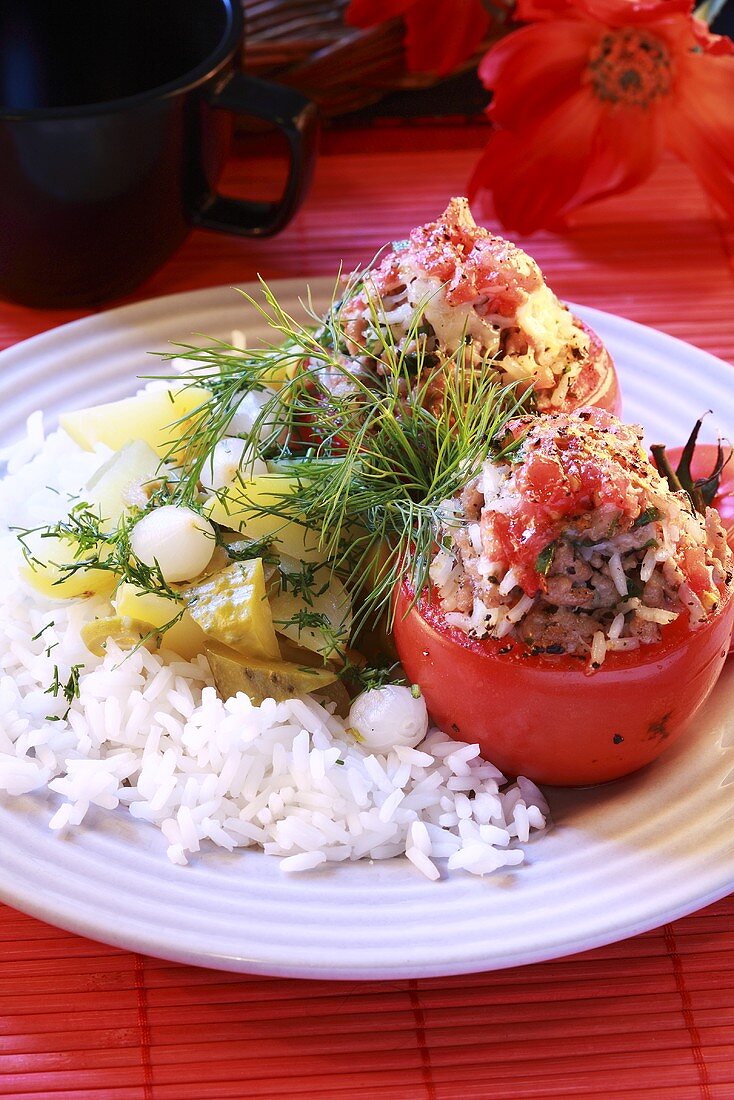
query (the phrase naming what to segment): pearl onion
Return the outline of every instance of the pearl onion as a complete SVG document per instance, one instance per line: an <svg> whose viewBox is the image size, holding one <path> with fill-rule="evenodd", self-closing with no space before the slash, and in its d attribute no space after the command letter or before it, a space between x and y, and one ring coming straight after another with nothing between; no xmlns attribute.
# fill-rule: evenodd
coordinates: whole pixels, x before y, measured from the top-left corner
<svg viewBox="0 0 734 1100"><path fill-rule="evenodd" d="M408 687L396 685L387 685L380 688L365 691L353 701L347 723L362 739L366 748L385 754L396 746L413 747L425 738L428 727L428 716L425 702L422 696L415 698Z"/></svg>
<svg viewBox="0 0 734 1100"><path fill-rule="evenodd" d="M131 549L140 561L152 568L157 562L165 581L169 583L192 579L204 570L212 557L215 547L215 533L211 523L194 510L180 505L164 505L153 510L141 518L134 526L131 533Z"/></svg>
<svg viewBox="0 0 734 1100"><path fill-rule="evenodd" d="M249 435L258 419L261 415L264 407L273 401L274 391L266 389L260 391L256 390L249 391L239 400L227 430L233 435ZM269 441L278 432L279 426L276 419L269 415L261 424L259 430L259 439L263 442Z"/></svg>
<svg viewBox="0 0 734 1100"><path fill-rule="evenodd" d="M253 455L244 440L238 438L226 437L217 442L204 468L203 477L206 487L214 491L224 489L233 484L239 472L245 480L268 472L266 463Z"/></svg>

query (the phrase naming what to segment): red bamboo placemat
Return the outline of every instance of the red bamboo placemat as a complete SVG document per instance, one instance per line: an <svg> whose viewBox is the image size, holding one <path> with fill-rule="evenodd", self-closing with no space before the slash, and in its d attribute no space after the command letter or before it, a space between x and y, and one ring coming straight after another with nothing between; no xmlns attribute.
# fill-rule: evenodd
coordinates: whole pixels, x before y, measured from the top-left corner
<svg viewBox="0 0 734 1100"><path fill-rule="evenodd" d="M734 898L651 933L568 959L489 974L415 981L340 983L251 978L180 966L92 943L0 906L0 1096L23 1100L199 1100L247 1097L406 1100L461 1100L604 1096L669 1100L734 1098ZM348 265L368 259L380 245L436 214L451 194L461 193L482 140L481 127L397 127L328 134L310 200L290 228L274 241L251 242L195 232L174 258L133 297L140 298L219 283L335 272L340 260ZM541 234L527 242L558 294L663 329L734 363L734 238L687 169L668 159L644 187L581 214L576 227L563 237ZM81 315L0 305L0 347ZM277 158L242 155L232 161L227 182L230 192L268 191L282 176Z"/></svg>

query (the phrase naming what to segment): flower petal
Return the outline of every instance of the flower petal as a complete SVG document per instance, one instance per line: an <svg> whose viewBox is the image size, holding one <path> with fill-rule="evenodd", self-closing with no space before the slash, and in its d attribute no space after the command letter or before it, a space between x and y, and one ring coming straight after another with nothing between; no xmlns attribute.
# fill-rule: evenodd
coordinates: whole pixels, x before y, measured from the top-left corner
<svg viewBox="0 0 734 1100"><path fill-rule="evenodd" d="M678 13L690 15L693 5L691 0L517 0L514 17L520 22L532 22L574 17L581 19L593 19L606 26L617 27L651 23Z"/></svg>
<svg viewBox="0 0 734 1100"><path fill-rule="evenodd" d="M711 55L690 53L679 58L675 95L666 112L667 141L671 149L695 171L705 189L734 217L734 111L734 56L715 54Z"/></svg>
<svg viewBox="0 0 734 1100"><path fill-rule="evenodd" d="M553 20L560 18L565 18L574 13L576 6L572 0L517 0L514 16L519 22L531 22Z"/></svg>
<svg viewBox="0 0 734 1100"><path fill-rule="evenodd" d="M446 75L454 70L478 49L490 25L490 16L480 0L463 0L459 4L454 0L419 0L406 13L406 57L408 69L414 72L429 72L439 76Z"/></svg>
<svg viewBox="0 0 734 1100"><path fill-rule="evenodd" d="M693 5L691 0L577 0L577 5L591 18L612 27L648 25L677 14L690 15Z"/></svg>
<svg viewBox="0 0 734 1100"><path fill-rule="evenodd" d="M573 202L574 208L591 201L629 190L648 178L660 161L664 142L664 122L662 113L655 109L612 107L604 106L594 140L594 147L586 173Z"/></svg>
<svg viewBox="0 0 734 1100"><path fill-rule="evenodd" d="M538 118L552 110L580 88L582 74L587 66L589 50L598 38L598 29L591 24L568 20L525 27L505 37L490 49L480 63L479 75L486 87L495 93L487 112L492 121L513 130L533 124Z"/></svg>
<svg viewBox="0 0 734 1100"><path fill-rule="evenodd" d="M579 203L577 197L588 169L589 159L595 148L595 137L601 116L601 108L587 89L576 92L533 126L519 133L500 131L492 135L469 183L469 197L486 188L493 193L496 212L505 227L525 234L552 223Z"/></svg>

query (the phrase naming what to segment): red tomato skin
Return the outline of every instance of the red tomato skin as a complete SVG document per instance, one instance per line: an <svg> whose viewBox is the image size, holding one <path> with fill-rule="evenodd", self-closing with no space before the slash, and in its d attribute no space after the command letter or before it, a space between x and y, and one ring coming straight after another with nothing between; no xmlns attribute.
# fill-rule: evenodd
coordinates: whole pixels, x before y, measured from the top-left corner
<svg viewBox="0 0 734 1100"><path fill-rule="evenodd" d="M560 406L560 411L572 412L581 407L590 406L601 408L617 416L621 416L622 408L622 396L615 367L612 358L599 337L585 322L574 315L574 321L590 338L589 360L575 384L572 392Z"/></svg>
<svg viewBox="0 0 734 1100"><path fill-rule="evenodd" d="M515 642L511 653L499 653L508 641L477 640L447 625L436 602L425 596L411 609L411 592L405 584L398 593L393 634L399 657L410 681L420 685L432 720L452 738L481 745L482 754L509 776L521 774L537 782L565 786L597 784L630 774L651 761L685 732L686 724L711 692L725 662L734 619L734 583L730 585L717 613L694 631L679 620L664 628L660 643L630 652L609 654L601 668L589 675L585 662L568 656L532 656L527 648Z"/></svg>

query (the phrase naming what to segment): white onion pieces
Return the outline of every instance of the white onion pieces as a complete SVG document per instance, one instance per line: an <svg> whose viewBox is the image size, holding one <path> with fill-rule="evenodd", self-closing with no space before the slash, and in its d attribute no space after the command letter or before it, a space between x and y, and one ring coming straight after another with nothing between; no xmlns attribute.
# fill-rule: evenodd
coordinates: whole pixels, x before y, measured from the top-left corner
<svg viewBox="0 0 734 1100"><path fill-rule="evenodd" d="M204 468L203 477L206 487L214 491L225 489L232 485L239 474L246 480L255 476L267 473L267 466L264 461L254 456L244 440L236 437L225 437L217 442Z"/></svg>
<svg viewBox="0 0 734 1100"><path fill-rule="evenodd" d="M261 390L251 390L239 399L227 429L230 434L234 436L251 434L256 424L258 424L258 433L260 441L265 443L280 435L281 427L274 412L264 413L265 408L274 400L274 391L267 389Z"/></svg>
<svg viewBox="0 0 734 1100"><path fill-rule="evenodd" d="M387 685L383 687L363 692L352 703L347 723L359 736L366 747L377 752L387 752L398 746L414 747L425 738L428 728L428 716L425 701L421 695L414 696L410 688L397 685Z"/></svg>
<svg viewBox="0 0 734 1100"><path fill-rule="evenodd" d="M131 549L140 561L151 567L158 565L164 580L168 583L190 580L203 571L209 563L215 548L215 533L211 523L192 509L177 505L164 505L151 511L135 524L131 534Z"/></svg>

